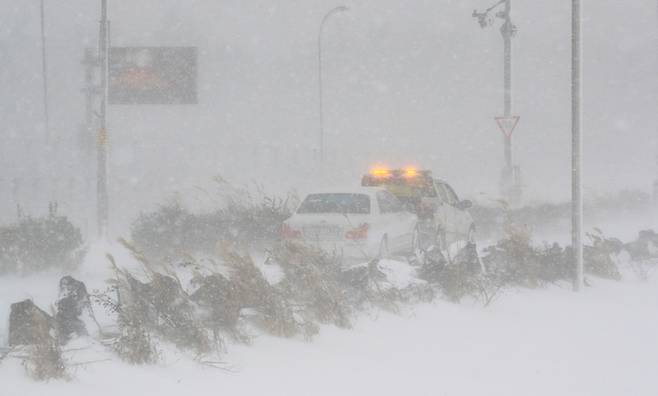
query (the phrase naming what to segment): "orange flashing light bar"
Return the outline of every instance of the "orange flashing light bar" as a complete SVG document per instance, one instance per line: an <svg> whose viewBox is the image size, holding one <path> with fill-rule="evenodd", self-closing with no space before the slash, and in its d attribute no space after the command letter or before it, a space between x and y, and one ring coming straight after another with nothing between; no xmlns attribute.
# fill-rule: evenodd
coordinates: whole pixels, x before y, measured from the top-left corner
<svg viewBox="0 0 658 396"><path fill-rule="evenodd" d="M404 176L407 178L414 178L418 176L418 172L417 169L413 168L406 168L405 171Z"/></svg>
<svg viewBox="0 0 658 396"><path fill-rule="evenodd" d="M386 168L373 168L370 172L371 176L378 178L386 178L396 176L396 177L415 178L420 175L420 171L413 167L409 167L402 170L390 170Z"/></svg>
<svg viewBox="0 0 658 396"><path fill-rule="evenodd" d="M391 172L387 169L383 168L376 168L372 170L371 169L371 174L376 177L381 177L379 178L385 177L389 177L391 176Z"/></svg>

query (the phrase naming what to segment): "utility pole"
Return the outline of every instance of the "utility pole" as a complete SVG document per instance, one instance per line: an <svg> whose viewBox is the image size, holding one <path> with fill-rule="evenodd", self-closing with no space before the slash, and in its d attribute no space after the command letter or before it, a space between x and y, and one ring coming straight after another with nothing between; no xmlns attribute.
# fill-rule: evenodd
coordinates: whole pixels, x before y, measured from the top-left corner
<svg viewBox="0 0 658 396"><path fill-rule="evenodd" d="M512 24L510 15L511 11L511 0L505 0L504 19L505 20L501 28L501 33L503 37L504 43L504 115L507 118L511 116L512 99L511 90L512 78L511 80L512 68L512 45L511 41L514 28ZM511 179L512 160L511 147L511 135L504 135L504 142L505 164L505 172L508 173Z"/></svg>
<svg viewBox="0 0 658 396"><path fill-rule="evenodd" d="M89 143L89 138L91 134L93 134L95 118L94 117L94 98L98 91L94 81L94 71L98 64L98 58L94 56L92 48L85 48L83 58L81 62L84 68L84 87L82 91L85 97L85 118L81 128L84 155L91 158L93 147Z"/></svg>
<svg viewBox="0 0 658 396"><path fill-rule="evenodd" d="M107 238L109 220L109 206L107 172L107 150L108 136L106 122L106 114L108 94L108 74L109 52L109 23L107 17L107 0L101 0L101 14L99 38L99 52L100 78L100 111L99 116L100 120L97 138L97 212L98 234L100 238Z"/></svg>
<svg viewBox="0 0 658 396"><path fill-rule="evenodd" d="M44 0L40 0L40 19L42 59L42 71L43 93L44 122L44 124L46 145L50 143L49 116L48 93L47 64L46 38L45 29L45 13Z"/></svg>
<svg viewBox="0 0 658 396"><path fill-rule="evenodd" d="M325 142L324 119L323 69L323 47L322 43L324 28L327 21L331 16L340 12L345 12L349 10L346 6L339 6L332 9L326 13L321 22L318 34L317 42L318 50L318 94L319 116L319 155L321 164L324 164L325 154Z"/></svg>
<svg viewBox="0 0 658 396"><path fill-rule="evenodd" d="M658 178L657 176L655 180L654 178L653 187L653 200L654 206L658 207ZM658 171L658 152L655 157L656 161L655 165L656 167L656 171ZM658 44L658 28L656 31L656 43L654 44ZM658 2L657 0L656 15L658 18ZM658 149L658 143L655 148ZM656 58L656 61L658 61L658 58ZM658 56L658 51L657 54Z"/></svg>
<svg viewBox="0 0 658 396"><path fill-rule="evenodd" d="M500 29L501 34L503 38L504 47L503 60L504 64L503 79L503 117L495 117L503 134L504 158L504 165L501 175L501 181L500 185L502 194L509 203L515 205L520 201L522 190L520 176L520 168L513 165L512 158L512 133L520 117L513 116L512 111L512 39L516 33L517 29L511 19L511 0L501 0L482 12L473 11L472 16L478 19L479 24L483 28L487 27L493 24L493 18L491 14L494 10L502 6L502 10L496 13L495 17L502 19L503 23Z"/></svg>
<svg viewBox="0 0 658 396"><path fill-rule="evenodd" d="M573 287L576 292L580 291L584 282L583 259L583 247L582 243L583 221L582 176L582 108L581 104L582 92L582 66L581 57L582 53L581 30L581 5L580 0L572 0L572 81L571 85L572 97L572 244L574 256L575 271Z"/></svg>
<svg viewBox="0 0 658 396"><path fill-rule="evenodd" d="M82 89L85 99L85 116L84 121L80 127L79 144L82 154L80 158L83 164L87 164L92 160L94 152L94 136L96 119L94 113L94 101L98 90L94 80L95 69L98 65L98 57L94 55L94 49L85 47L84 56L81 62L84 68L84 88ZM83 166L84 172L84 183L85 201L91 204L86 209L89 218L93 218L91 202L93 202L93 189L92 185L94 178L94 170L87 166ZM90 234L89 226L88 222L84 230Z"/></svg>

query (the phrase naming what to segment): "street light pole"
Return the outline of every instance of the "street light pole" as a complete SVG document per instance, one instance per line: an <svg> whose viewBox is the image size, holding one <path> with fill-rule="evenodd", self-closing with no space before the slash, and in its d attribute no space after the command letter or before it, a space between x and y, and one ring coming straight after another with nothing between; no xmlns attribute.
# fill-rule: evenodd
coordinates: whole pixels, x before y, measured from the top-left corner
<svg viewBox="0 0 658 396"><path fill-rule="evenodd" d="M582 64L581 57L582 53L581 30L581 0L572 0L572 81L571 85L572 95L572 244L574 256L575 272L573 287L575 291L580 291L584 281L582 236L583 222L582 172L582 106L581 102L582 92Z"/></svg>
<svg viewBox="0 0 658 396"><path fill-rule="evenodd" d="M106 114L108 94L108 73L109 51L108 47L109 39L108 29L109 23L107 17L107 0L101 0L101 14L99 38L100 91L100 123L97 138L97 213L98 233L100 238L107 238L109 218L109 204L107 178L107 144L108 138L106 126Z"/></svg>
<svg viewBox="0 0 658 396"><path fill-rule="evenodd" d="M319 116L319 152L320 162L324 164L325 152L324 120L323 87L323 54L322 52L323 48L322 41L325 24L331 16L340 12L348 11L348 7L344 6L339 6L332 9L326 13L321 22L317 39L318 51L318 94Z"/></svg>
<svg viewBox="0 0 658 396"><path fill-rule="evenodd" d="M658 207L658 176L654 179L653 186L653 201L654 205ZM657 152L655 159L656 161L654 170L658 170L658 154ZM658 44L658 30L656 30L656 43L654 44ZM657 0L656 15L658 18L658 2ZM658 148L658 145L655 147Z"/></svg>
<svg viewBox="0 0 658 396"><path fill-rule="evenodd" d="M45 29L45 13L44 0L40 0L40 26L41 32L42 66L43 99L44 115L44 124L46 145L50 143L49 116L48 93L47 64L46 38Z"/></svg>
<svg viewBox="0 0 658 396"><path fill-rule="evenodd" d="M512 82L512 46L511 41L514 29L511 19L511 0L506 0L504 13L505 17L505 21L501 27L501 31L504 41L504 117L507 118L511 117L512 97L512 90L511 86ZM507 184L508 190L512 184L512 165L511 142L511 135L504 134L504 141L505 167L504 173L505 177L503 183Z"/></svg>

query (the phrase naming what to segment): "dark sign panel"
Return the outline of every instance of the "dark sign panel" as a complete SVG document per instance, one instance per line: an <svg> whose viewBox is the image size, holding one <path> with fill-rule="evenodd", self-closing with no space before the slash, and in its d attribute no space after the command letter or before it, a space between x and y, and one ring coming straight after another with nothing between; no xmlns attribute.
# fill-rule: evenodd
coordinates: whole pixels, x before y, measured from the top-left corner
<svg viewBox="0 0 658 396"><path fill-rule="evenodd" d="M109 104L197 104L197 49L193 47L114 47L110 49L109 66Z"/></svg>

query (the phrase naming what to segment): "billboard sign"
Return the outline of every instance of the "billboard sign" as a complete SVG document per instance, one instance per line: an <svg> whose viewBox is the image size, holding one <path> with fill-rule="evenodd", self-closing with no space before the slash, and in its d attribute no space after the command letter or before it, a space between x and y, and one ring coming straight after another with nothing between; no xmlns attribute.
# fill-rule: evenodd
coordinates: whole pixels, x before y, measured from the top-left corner
<svg viewBox="0 0 658 396"><path fill-rule="evenodd" d="M197 49L193 47L111 47L109 58L109 104L197 104Z"/></svg>

